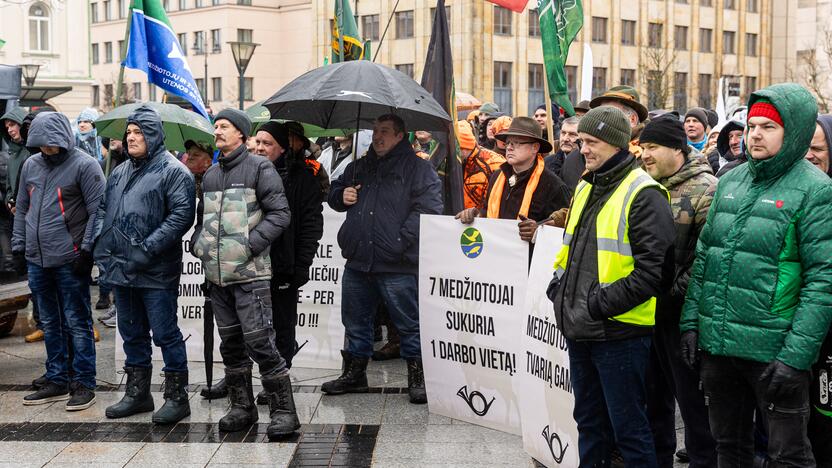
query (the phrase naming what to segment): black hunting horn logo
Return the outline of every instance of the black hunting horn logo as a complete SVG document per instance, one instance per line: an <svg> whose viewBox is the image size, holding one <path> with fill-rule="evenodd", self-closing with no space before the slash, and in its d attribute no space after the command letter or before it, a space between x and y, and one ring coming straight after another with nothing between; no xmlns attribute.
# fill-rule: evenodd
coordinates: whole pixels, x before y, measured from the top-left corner
<svg viewBox="0 0 832 468"><path fill-rule="evenodd" d="M463 385L457 392L457 395L465 401L473 412L479 416L484 416L489 410L495 400L493 396L490 401L486 401L486 397L478 391L468 392L467 385Z"/></svg>
<svg viewBox="0 0 832 468"><path fill-rule="evenodd" d="M555 431L550 433L550 429L549 425L546 425L541 434L546 441L550 450L550 452L555 462L559 464L562 462L569 444L563 445L563 444L559 436Z"/></svg>

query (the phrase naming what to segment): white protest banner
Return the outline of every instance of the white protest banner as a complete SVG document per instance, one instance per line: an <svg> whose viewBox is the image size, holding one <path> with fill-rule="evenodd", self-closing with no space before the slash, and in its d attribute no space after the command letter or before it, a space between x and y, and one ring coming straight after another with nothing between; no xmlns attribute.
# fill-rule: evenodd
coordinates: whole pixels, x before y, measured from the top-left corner
<svg viewBox="0 0 832 468"><path fill-rule="evenodd" d="M528 244L519 239L517 221L510 220L476 219L472 225L464 225L452 217L423 215L421 219L420 238L419 295L421 342L425 379L430 412L511 433L520 434L520 415L511 380L521 362L515 354L523 316L521 306L525 296L528 256Z"/></svg>
<svg viewBox="0 0 832 468"><path fill-rule="evenodd" d="M569 373L569 363L565 339L556 327L552 303L545 294L553 274L555 258L562 244L563 229L546 226L542 226L537 230L535 247L530 269L523 310L522 332L517 350L519 369L513 380L522 416L522 430L524 449L539 462L550 468L558 467L571 468L579 465L577 427L572 415L574 400Z"/></svg>
<svg viewBox="0 0 832 468"><path fill-rule="evenodd" d="M309 272L310 281L299 290L298 319L296 330L296 339L301 348L293 360L293 367L304 367L328 369L340 369L342 361L340 351L343 347L344 329L341 320L341 283L345 262L337 242L337 235L346 215L332 210L328 205L324 205L323 215L324 221L323 236Z"/></svg>

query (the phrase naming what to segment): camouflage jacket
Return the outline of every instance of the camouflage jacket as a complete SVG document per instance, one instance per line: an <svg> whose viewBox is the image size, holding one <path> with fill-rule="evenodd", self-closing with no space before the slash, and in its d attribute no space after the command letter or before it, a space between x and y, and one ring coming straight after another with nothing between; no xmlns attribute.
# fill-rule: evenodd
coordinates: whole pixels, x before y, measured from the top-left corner
<svg viewBox="0 0 832 468"><path fill-rule="evenodd" d="M697 153L690 152L682 168L670 177L658 180L669 191L671 198L671 207L676 228L675 251L675 268L673 285L669 293L658 298L656 321L671 319L678 322L686 291L699 235L706 221L707 216L717 185L717 179L713 176L711 166Z"/></svg>
<svg viewBox="0 0 832 468"><path fill-rule="evenodd" d="M206 280L219 286L271 279L272 273L269 247L282 233L290 223L290 215L282 181L271 162L265 158L249 154L244 144L229 154L219 159L219 163L208 169L203 177L202 184L203 195L198 206L196 227L191 241L192 253L203 261Z"/></svg>

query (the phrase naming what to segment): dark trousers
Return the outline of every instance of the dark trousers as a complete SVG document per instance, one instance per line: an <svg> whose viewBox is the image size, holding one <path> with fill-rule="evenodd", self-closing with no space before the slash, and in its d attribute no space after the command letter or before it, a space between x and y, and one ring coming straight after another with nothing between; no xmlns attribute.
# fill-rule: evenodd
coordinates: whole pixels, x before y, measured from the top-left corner
<svg viewBox="0 0 832 468"><path fill-rule="evenodd" d="M610 463L610 453L615 445L619 448L627 467L650 468L657 466L653 439L645 410L645 376L651 343L650 336L629 339L603 342L567 341L570 364L570 374L575 400L573 415L578 427L580 467L608 467Z"/></svg>
<svg viewBox="0 0 832 468"><path fill-rule="evenodd" d="M678 321L668 320L662 322L657 319L647 376L647 413L653 433L659 468L673 468L673 457L676 450L675 405L677 402L685 427L685 446L689 455L691 468L709 468L717 466L716 443L710 431L707 409L698 373L685 365L681 359L680 346L680 334Z"/></svg>
<svg viewBox="0 0 832 468"><path fill-rule="evenodd" d="M151 368L152 364L151 331L152 333L152 342L161 349L164 365L163 371L176 372L188 372L186 346L177 322L177 289L157 289L116 286L113 289L115 303L118 310L117 319L118 329L123 341L123 347L126 357L125 366L130 367Z"/></svg>
<svg viewBox="0 0 832 468"><path fill-rule="evenodd" d="M260 280L247 283L229 285L221 287L210 283L209 291L219 335L221 339L220 350L225 367L233 369L248 368L252 366L252 360L257 363L262 376L272 375L286 369L286 363L276 348L272 316L272 303L269 280Z"/></svg>
<svg viewBox="0 0 832 468"><path fill-rule="evenodd" d="M716 356L705 353L702 364L702 378L708 403L710 426L717 443L718 463L719 468L752 467L754 456L754 410L759 406L768 434L768 456L771 461L769 466L814 468L815 462L807 434L807 426L809 419L809 373L805 373L805 381L798 392L779 401L767 401L765 395L770 379L761 381L760 377L769 364L730 357Z"/></svg>
<svg viewBox="0 0 832 468"><path fill-rule="evenodd" d="M72 367L71 380L91 389L95 389L96 363L96 355L93 332L88 279L77 276L73 273L71 264L53 268L43 268L29 261L28 266L29 287L39 307L40 319L47 353L46 368L46 379L62 386L70 381L69 365ZM70 356L68 340L71 340L72 355Z"/></svg>
<svg viewBox="0 0 832 468"><path fill-rule="evenodd" d="M828 333L821 347L818 360L812 368L813 377L810 389L810 400L812 405L808 430L808 435L818 467L825 468L832 468L832 334Z"/></svg>
<svg viewBox="0 0 832 468"><path fill-rule="evenodd" d="M272 282L273 323L274 327L277 350L286 362L286 367L291 368L293 358L295 354L297 346L296 337L296 329L298 313L298 288L293 286L289 283L279 284Z"/></svg>

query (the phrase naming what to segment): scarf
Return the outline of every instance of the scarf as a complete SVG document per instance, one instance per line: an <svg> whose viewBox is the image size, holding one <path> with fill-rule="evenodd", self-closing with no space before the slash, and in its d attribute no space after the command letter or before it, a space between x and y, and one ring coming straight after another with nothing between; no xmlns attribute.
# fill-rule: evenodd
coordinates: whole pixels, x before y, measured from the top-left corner
<svg viewBox="0 0 832 468"><path fill-rule="evenodd" d="M542 173L544 169L542 158L539 154L533 171L527 184L519 212L523 217L527 217L533 195L537 188ZM505 173L501 171L494 184L488 201L487 214L487 218L499 218L502 196L507 178Z"/></svg>
<svg viewBox="0 0 832 468"><path fill-rule="evenodd" d="M707 135L704 139L699 142L693 142L689 140L688 141L688 145L689 145L696 149L697 151L702 152L703 149L708 140Z"/></svg>

